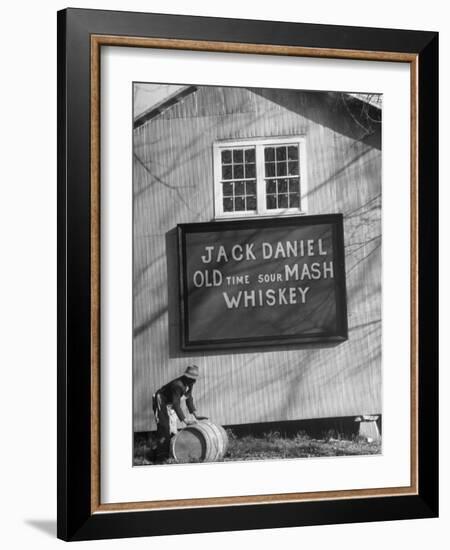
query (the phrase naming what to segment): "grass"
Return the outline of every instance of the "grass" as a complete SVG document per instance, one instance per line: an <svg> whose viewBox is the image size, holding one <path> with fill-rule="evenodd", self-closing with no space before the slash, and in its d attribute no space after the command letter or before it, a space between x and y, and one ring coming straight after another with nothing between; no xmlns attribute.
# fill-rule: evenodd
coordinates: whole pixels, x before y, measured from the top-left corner
<svg viewBox="0 0 450 550"><path fill-rule="evenodd" d="M301 458L335 456L362 455L369 455L381 453L381 442L371 442L358 438L351 440L326 436L322 439L311 439L306 434L300 433L292 437L283 437L277 432L270 432L261 437L247 436L240 438L230 436L230 445L225 460L255 460L289 458Z"/></svg>
<svg viewBox="0 0 450 550"><path fill-rule="evenodd" d="M301 432L289 437L282 435L278 432L271 432L258 436L248 435L238 438L231 430L227 430L229 441L229 446L223 461L237 461L260 460L290 458L330 457L337 456L372 455L381 453L381 441L369 442L361 438L346 439L338 434L330 432L325 434L319 439L312 439L306 434ZM144 465L153 464L151 447L152 443L150 434L140 434L135 439L135 452L134 465ZM164 463L169 464L175 462L171 459L167 459Z"/></svg>

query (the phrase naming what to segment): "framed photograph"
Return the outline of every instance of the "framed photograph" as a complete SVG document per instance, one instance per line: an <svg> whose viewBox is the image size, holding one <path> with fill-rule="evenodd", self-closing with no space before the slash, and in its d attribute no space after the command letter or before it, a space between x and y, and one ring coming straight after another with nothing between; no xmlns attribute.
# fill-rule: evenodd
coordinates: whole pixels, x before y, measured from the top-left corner
<svg viewBox="0 0 450 550"><path fill-rule="evenodd" d="M434 32L349 27L74 9L58 12L58 536L66 541L431 517L438 515L437 237L438 37Z"/></svg>

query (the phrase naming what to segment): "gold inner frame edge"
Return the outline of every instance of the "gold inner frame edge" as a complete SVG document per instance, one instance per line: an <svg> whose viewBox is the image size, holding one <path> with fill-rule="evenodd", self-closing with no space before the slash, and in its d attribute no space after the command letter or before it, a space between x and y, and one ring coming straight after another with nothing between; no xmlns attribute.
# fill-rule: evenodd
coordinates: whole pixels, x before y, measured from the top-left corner
<svg viewBox="0 0 450 550"><path fill-rule="evenodd" d="M156 38L107 35L91 35L90 70L90 176L91 192L90 217L91 238L90 242L91 262L91 328L91 513L116 512L138 510L153 510L228 506L341 499L414 495L418 493L418 245L418 55L408 53L308 47ZM180 50L326 58L399 62L410 64L410 90L411 110L410 119L411 141L410 145L411 155L410 219L411 229L410 251L411 255L410 277L411 289L411 385L410 390L411 414L410 485L405 487L373 488L349 490L238 496L114 503L101 503L100 494L100 335L100 198L101 189L100 172L100 51L102 46L157 48Z"/></svg>

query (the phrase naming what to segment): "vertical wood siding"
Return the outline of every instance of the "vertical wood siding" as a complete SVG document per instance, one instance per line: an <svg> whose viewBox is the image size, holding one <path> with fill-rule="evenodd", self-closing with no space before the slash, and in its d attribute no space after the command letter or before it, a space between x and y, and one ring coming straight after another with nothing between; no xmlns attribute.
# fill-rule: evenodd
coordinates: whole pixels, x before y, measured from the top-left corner
<svg viewBox="0 0 450 550"><path fill-rule="evenodd" d="M165 112L136 129L134 133L134 337L133 341L134 411L134 431L154 429L150 395L165 382L181 374L187 364L195 362L201 368L201 377L195 388L196 407L221 425L381 413L381 170L380 129L368 136L354 121L335 94L249 89L202 87ZM308 214L343 212L344 219L349 327L349 341L333 347L315 347L307 349L280 349L258 353L232 353L185 355L176 347L178 315L175 307L177 290L175 244L173 230L178 223L209 221L213 220L213 143L217 140L304 134L307 146Z"/></svg>

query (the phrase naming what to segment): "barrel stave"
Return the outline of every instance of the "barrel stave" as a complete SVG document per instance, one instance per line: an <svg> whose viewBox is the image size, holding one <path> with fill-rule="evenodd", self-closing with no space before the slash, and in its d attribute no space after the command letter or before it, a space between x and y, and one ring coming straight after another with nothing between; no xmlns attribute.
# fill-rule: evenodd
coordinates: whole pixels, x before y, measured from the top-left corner
<svg viewBox="0 0 450 550"><path fill-rule="evenodd" d="M226 432L222 426L215 424L209 420L205 420L188 426L181 430L172 438L170 448L170 453L173 459L178 463L183 463L195 461L202 462L214 462L223 459L228 446L228 438Z"/></svg>

